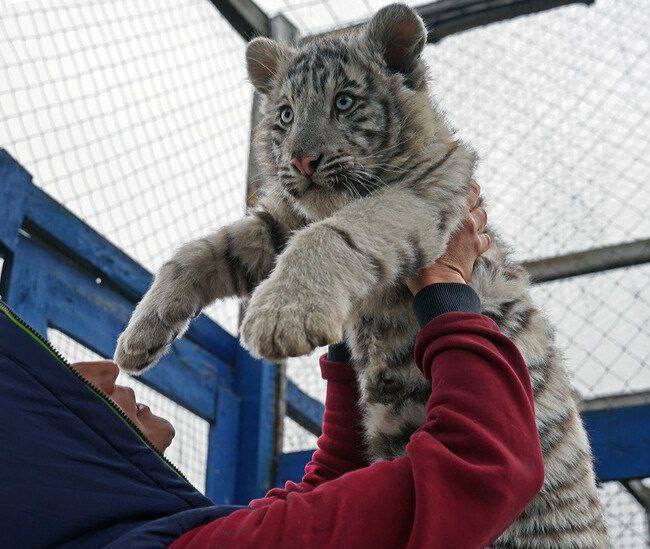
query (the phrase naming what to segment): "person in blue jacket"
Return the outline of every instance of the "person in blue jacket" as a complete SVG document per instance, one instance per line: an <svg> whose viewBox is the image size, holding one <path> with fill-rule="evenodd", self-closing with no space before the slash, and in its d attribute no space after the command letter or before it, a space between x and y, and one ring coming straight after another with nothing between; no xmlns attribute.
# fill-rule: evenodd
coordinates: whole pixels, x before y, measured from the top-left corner
<svg viewBox="0 0 650 549"><path fill-rule="evenodd" d="M45 340L28 328L7 306L0 302L0 446L2 453L0 464L0 549L65 548L69 549L165 547L194 526L230 513L239 506L218 506L191 486L161 454L174 436L173 427L164 419L154 415L146 406L137 405L131 389L115 385L117 366L109 362L76 364L71 368Z"/></svg>

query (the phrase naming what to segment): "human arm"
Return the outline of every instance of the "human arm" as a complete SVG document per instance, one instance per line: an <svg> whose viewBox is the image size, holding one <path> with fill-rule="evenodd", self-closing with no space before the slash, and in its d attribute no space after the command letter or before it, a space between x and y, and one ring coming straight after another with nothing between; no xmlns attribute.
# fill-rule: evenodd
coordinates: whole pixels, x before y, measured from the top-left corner
<svg viewBox="0 0 650 549"><path fill-rule="evenodd" d="M427 405L427 419L407 445L406 456L353 471L305 493L293 493L262 508L239 511L188 533L172 545L173 549L198 549L217 546L256 547L365 547L387 548L406 547L473 548L486 546L506 528L541 487L543 467L533 410L532 395L527 369L515 346L501 334L491 320L476 314L448 313L432 320L421 330L416 343L416 362L432 383L432 394Z"/></svg>
<svg viewBox="0 0 650 549"><path fill-rule="evenodd" d="M297 492L301 493L308 492L325 482L333 480L348 472L369 465L364 450L361 416L358 405L359 399L358 385L352 365L348 362L340 362L329 360L327 355L323 355L320 360L321 373L327 384L322 431L317 443L317 449L306 466L302 480L297 483L288 481L283 488L275 488L269 491L265 497L251 502L250 506L254 508L270 505L273 501L287 498L290 493Z"/></svg>

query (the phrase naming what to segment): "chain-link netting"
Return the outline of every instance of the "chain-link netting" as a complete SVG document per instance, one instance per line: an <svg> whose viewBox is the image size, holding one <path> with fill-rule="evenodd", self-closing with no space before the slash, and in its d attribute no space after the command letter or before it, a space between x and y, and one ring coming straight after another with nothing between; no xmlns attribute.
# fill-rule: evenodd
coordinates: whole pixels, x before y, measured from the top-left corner
<svg viewBox="0 0 650 549"><path fill-rule="evenodd" d="M154 271L177 244L239 217L243 211L250 119L250 88L245 81L243 42L208 1L40 0L4 6L0 29L0 143L36 176L34 181L146 267ZM646 0L599 0L591 6L573 5L460 33L426 48L425 56L431 68L431 87L462 136L475 146L482 157L478 178L489 201L491 221L512 241L522 261L649 237L650 171L650 11ZM534 289L535 298L553 319L577 389L585 398L650 390L650 269L647 265L543 284ZM388 0L258 0L270 16L279 11L296 24L303 36L362 21ZM642 547L646 538L640 507L616 484L607 484L602 491L616 547ZM290 361L287 374L306 392L322 400L325 389L313 354L309 359ZM314 437L289 420L285 422L285 451L313 447ZM212 307L209 314L233 333L237 324L236 303Z"/></svg>
<svg viewBox="0 0 650 549"><path fill-rule="evenodd" d="M0 19L0 143L34 175L35 182L151 271L156 269L178 244L239 217L243 211L250 122L251 94L245 77L244 42L209 2L202 0L168 1L115 1L43 0L7 5ZM230 331L236 331L238 305L232 302L211 308L211 315Z"/></svg>
<svg viewBox="0 0 650 549"><path fill-rule="evenodd" d="M650 526L643 507L617 482L604 483L600 488L599 493L604 508L611 545L613 549L647 549L650 530Z"/></svg>

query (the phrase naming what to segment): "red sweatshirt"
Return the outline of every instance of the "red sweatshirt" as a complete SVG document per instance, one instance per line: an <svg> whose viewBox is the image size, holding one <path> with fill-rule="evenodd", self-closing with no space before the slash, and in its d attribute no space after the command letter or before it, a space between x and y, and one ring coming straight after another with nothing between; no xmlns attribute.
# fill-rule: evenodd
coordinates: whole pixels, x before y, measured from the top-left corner
<svg viewBox="0 0 650 549"><path fill-rule="evenodd" d="M301 483L287 483L284 489L272 489L264 499L252 501L250 507L191 530L171 545L171 549L244 548L344 548L383 549L408 548L473 549L488 546L516 517L540 489L543 481L543 463L534 417L531 387L527 369L516 347L500 333L492 320L474 313L446 313L429 322L417 336L415 352L416 363L433 385L424 425L410 438L404 457L367 466L363 458L360 418L356 405L358 393L351 366L321 359L321 368L328 383L323 433Z"/></svg>

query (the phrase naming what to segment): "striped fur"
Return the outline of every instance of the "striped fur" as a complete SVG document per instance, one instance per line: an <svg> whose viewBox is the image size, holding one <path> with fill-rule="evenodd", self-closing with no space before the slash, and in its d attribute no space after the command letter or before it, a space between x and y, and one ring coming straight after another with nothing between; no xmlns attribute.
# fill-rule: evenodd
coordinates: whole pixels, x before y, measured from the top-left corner
<svg viewBox="0 0 650 549"><path fill-rule="evenodd" d="M413 363L413 341L418 328L403 279L441 255L451 234L459 226L476 158L470 147L457 141L443 114L428 95L425 66L419 58L427 35L420 18L407 8L396 4L383 9L361 30L288 47L260 37L249 44L246 58L251 81L264 96L264 117L256 132L257 157L266 170L266 182L259 205L243 219L180 248L161 269L118 342L116 361L128 371L140 371L156 362L196 312L214 300L233 295L252 296L241 329L242 342L256 354L274 358L303 355L321 345L348 338L359 379L370 461L401 456L412 432L422 423L429 387ZM519 347L529 368L534 388L537 421L545 460L546 478L542 491L496 543L495 547L540 548L606 548L606 533L597 496L590 449L551 326L531 300L526 272L510 260L507 248L495 234L494 245L477 263L471 283L480 297L484 310ZM308 180L290 166L291 157L323 154L314 176ZM353 97L352 107L342 111L336 108L341 93Z"/></svg>

